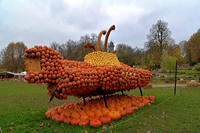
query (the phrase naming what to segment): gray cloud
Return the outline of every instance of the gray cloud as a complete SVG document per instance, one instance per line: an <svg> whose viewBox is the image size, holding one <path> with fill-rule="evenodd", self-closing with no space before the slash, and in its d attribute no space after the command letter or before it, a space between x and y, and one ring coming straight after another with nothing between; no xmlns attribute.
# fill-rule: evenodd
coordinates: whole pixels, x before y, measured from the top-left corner
<svg viewBox="0 0 200 133"><path fill-rule="evenodd" d="M197 31L200 26L199 19L200 21L200 4L197 0L189 1L191 0L176 1L172 0L164 1L157 0L153 1L145 0L138 1L134 0L129 0L119 1L113 0L109 1L105 0L98 1L90 0L56 0L58 1L52 0L15 0L11 1L5 0L0 0L0 49L4 48L9 42L21 41L25 42L28 47L31 47L36 44L49 45L52 41L64 42L69 39L78 40L82 34L83 35L93 33L99 33L100 30L107 29L110 25L115 24L116 26L116 31L111 34L110 39L116 43L125 43L134 46L143 47L146 41L146 35L148 34L151 27L158 19L162 19L167 22L172 33L172 37L178 42L182 40L187 40L193 33Z"/></svg>

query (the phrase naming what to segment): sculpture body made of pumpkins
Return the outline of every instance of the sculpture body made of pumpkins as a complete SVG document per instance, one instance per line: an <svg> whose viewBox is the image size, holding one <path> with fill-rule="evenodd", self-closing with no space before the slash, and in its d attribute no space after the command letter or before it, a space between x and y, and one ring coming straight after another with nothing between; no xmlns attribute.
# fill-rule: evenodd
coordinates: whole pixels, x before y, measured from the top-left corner
<svg viewBox="0 0 200 133"><path fill-rule="evenodd" d="M151 75L150 71L141 69L133 68L120 62L115 54L107 52L107 42L110 32L116 28L113 25L108 31L106 35L104 47L104 51L100 51L100 42L102 34L106 34L106 30L99 33L97 47L95 50L94 45L87 43L84 47L93 47L93 51L85 56L84 62L68 60L64 60L62 56L56 51L46 46L36 46L25 51L25 55L26 59L25 60L28 73L25 77L26 80L31 83L47 83L47 87L49 91L49 95L52 95L60 99L66 99L68 95L76 96L79 97L83 96L85 97L95 95L100 95L103 93L113 93L117 91L134 89L138 87L143 87L147 85L151 79L152 75ZM30 61L36 62L36 66L42 66L36 71L30 62Z"/></svg>

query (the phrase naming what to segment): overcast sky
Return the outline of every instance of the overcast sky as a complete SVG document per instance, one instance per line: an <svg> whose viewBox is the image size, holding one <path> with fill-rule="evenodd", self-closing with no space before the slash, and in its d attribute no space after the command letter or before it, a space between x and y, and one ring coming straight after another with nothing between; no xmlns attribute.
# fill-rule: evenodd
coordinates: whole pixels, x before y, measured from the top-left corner
<svg viewBox="0 0 200 133"><path fill-rule="evenodd" d="M29 48L37 44L48 45L53 42L65 43L68 39L79 40L80 36L87 34L95 33L98 34L100 30L106 29L115 23L117 29L111 33L110 38L114 43L125 43L135 47L137 46L143 49L145 41L147 41L146 37L153 23L154 25L159 18L169 23L167 24L172 33L172 38L174 38L177 43L182 40L186 40L200 28L200 1L198 0L146 0L0 0L0 49L6 47L9 42L23 41Z"/></svg>

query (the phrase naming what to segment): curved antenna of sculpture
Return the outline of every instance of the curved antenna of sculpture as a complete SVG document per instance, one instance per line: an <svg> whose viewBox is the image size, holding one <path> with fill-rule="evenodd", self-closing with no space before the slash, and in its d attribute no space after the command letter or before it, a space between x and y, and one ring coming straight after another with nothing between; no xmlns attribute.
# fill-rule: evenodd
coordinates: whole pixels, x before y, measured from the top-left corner
<svg viewBox="0 0 200 133"><path fill-rule="evenodd" d="M105 35L107 33L105 32L107 31L103 30L99 33L98 38L97 45L96 48L97 46L96 50L98 51L101 51L101 39L102 35Z"/></svg>
<svg viewBox="0 0 200 133"><path fill-rule="evenodd" d="M114 30L115 30L115 25L112 25L109 29L106 35L104 43L104 52L107 52L107 42L111 31Z"/></svg>

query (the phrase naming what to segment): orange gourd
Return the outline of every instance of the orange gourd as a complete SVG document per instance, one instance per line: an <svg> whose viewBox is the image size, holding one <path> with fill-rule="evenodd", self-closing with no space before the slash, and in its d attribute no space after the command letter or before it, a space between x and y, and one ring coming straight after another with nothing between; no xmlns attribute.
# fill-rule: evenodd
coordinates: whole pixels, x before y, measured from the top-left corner
<svg viewBox="0 0 200 133"><path fill-rule="evenodd" d="M97 127L101 125L102 124L100 120L96 119L92 119L91 121L90 119L90 126L95 127Z"/></svg>
<svg viewBox="0 0 200 133"><path fill-rule="evenodd" d="M132 114L133 113L133 109L129 107L127 108L126 109L126 113L128 114Z"/></svg>
<svg viewBox="0 0 200 133"><path fill-rule="evenodd" d="M110 122L111 120L111 118L109 117L104 116L100 118L100 121L104 124L106 124Z"/></svg>
<svg viewBox="0 0 200 133"><path fill-rule="evenodd" d="M73 125L76 125L80 123L80 119L73 119L69 122Z"/></svg>
<svg viewBox="0 0 200 133"><path fill-rule="evenodd" d="M123 111L120 111L121 116L125 116L127 114L126 110L121 110Z"/></svg>
<svg viewBox="0 0 200 133"><path fill-rule="evenodd" d="M71 119L65 117L64 120L65 123L71 123Z"/></svg>
<svg viewBox="0 0 200 133"><path fill-rule="evenodd" d="M82 119L81 121L80 119L79 125L81 126L85 126L89 124L89 120L87 119Z"/></svg>
<svg viewBox="0 0 200 133"><path fill-rule="evenodd" d="M121 116L120 112L118 111L111 111L109 112L109 116L112 120L116 120L120 118Z"/></svg>
<svg viewBox="0 0 200 133"><path fill-rule="evenodd" d="M54 120L58 122L64 121L64 118L59 115L55 115L51 118Z"/></svg>

